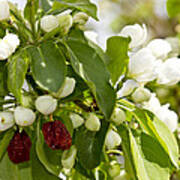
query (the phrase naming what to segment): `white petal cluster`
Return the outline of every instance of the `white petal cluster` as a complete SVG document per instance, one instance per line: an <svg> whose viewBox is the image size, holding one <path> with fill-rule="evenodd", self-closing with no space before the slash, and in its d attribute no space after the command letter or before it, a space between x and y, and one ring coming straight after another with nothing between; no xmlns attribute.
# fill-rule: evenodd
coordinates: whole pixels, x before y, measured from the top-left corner
<svg viewBox="0 0 180 180"><path fill-rule="evenodd" d="M34 123L34 122L36 118L36 116L34 112L30 109L19 106L15 109L14 114L14 116L16 124L20 126L29 126Z"/></svg>
<svg viewBox="0 0 180 180"><path fill-rule="evenodd" d="M6 60L10 55L14 53L17 47L19 46L20 42L20 41L17 35L10 33L8 34L4 37L4 38L0 40L0 60Z"/></svg>
<svg viewBox="0 0 180 180"><path fill-rule="evenodd" d="M0 131L4 131L12 127L15 123L14 116L12 112L0 112Z"/></svg>
<svg viewBox="0 0 180 180"><path fill-rule="evenodd" d="M145 83L153 80L156 79L156 74L155 69L156 63L156 59L153 55L150 49L146 48L142 48L144 49L141 49L133 55L130 57L129 68L129 75L135 79L137 81L141 83Z"/></svg>
<svg viewBox="0 0 180 180"><path fill-rule="evenodd" d="M106 145L108 149L113 149L121 144L121 140L122 141L120 136L119 135L119 134L112 130L109 130L106 136L105 142L105 146Z"/></svg>
<svg viewBox="0 0 180 180"><path fill-rule="evenodd" d="M136 25L129 25L124 27L121 31L119 35L125 37L129 37L131 38L130 47L130 48L134 48L144 44L147 39L147 29L145 25L144 24L141 26L138 24L134 24Z"/></svg>
<svg viewBox="0 0 180 180"><path fill-rule="evenodd" d="M5 20L9 18L10 16L10 10L9 5L7 0L0 0L0 21L3 20Z"/></svg>
<svg viewBox="0 0 180 180"><path fill-rule="evenodd" d="M158 99L155 94L152 94L151 98L148 102L144 102L144 106L143 104L144 109L146 109L154 113L157 117L158 118L166 124L169 129L173 132L178 128L178 118L177 114L173 111L169 109L169 104L163 105L161 107L161 105Z"/></svg>
<svg viewBox="0 0 180 180"><path fill-rule="evenodd" d="M129 77L135 80L138 84L143 85L154 80L159 84L170 86L177 84L180 80L180 74L178 70L180 66L180 59L176 57L179 51L179 43L176 38L166 39L154 39L150 41L146 46L145 41L147 37L147 31L144 25L142 28L140 25L136 24L134 25L129 25L123 28L120 34L126 37L130 36L131 40L130 47L135 49L128 51L130 60L128 66L128 73ZM123 89L118 93L118 97L123 97L120 93ZM142 47L141 49L137 48L141 45Z"/></svg>
<svg viewBox="0 0 180 180"><path fill-rule="evenodd" d="M57 104L57 100L52 97L53 96L47 95L42 95L44 96L40 96L36 99L35 103L36 109L40 112L45 115L48 115L52 113L56 110Z"/></svg>

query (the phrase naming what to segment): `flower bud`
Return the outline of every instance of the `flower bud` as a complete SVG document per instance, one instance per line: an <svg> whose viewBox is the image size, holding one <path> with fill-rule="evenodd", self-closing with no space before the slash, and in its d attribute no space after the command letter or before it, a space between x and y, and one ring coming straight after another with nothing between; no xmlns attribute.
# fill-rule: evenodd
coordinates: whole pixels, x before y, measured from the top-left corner
<svg viewBox="0 0 180 180"><path fill-rule="evenodd" d="M113 113L111 117L111 119L116 125L120 125L122 122L126 120L126 116L125 112L121 109L120 108L116 108Z"/></svg>
<svg viewBox="0 0 180 180"><path fill-rule="evenodd" d="M76 82L74 78L72 78L66 77L65 81L63 86L56 95L58 98L63 98L68 96L74 91L75 85Z"/></svg>
<svg viewBox="0 0 180 180"><path fill-rule="evenodd" d="M73 17L73 22L76 24L81 25L85 25L89 18L90 17L86 14L87 13L80 12L76 13Z"/></svg>
<svg viewBox="0 0 180 180"><path fill-rule="evenodd" d="M87 116L85 124L86 128L91 131L99 131L101 126L101 123L98 117L93 113L89 113Z"/></svg>
<svg viewBox="0 0 180 180"><path fill-rule="evenodd" d="M79 115L74 113L71 113L70 116L70 118L73 124L74 129L79 127L84 123L84 119Z"/></svg>
<svg viewBox="0 0 180 180"><path fill-rule="evenodd" d="M137 86L138 88L138 83L136 81L129 79L131 80L126 80L128 81L124 82L122 88L117 92L118 98L119 98L130 95Z"/></svg>
<svg viewBox="0 0 180 180"><path fill-rule="evenodd" d="M120 165L116 163L114 164L112 164L108 170L109 175L113 178L119 175L120 173L120 169L121 171L120 166Z"/></svg>
<svg viewBox="0 0 180 180"><path fill-rule="evenodd" d="M149 100L151 97L151 93L148 89L141 87L139 87L139 89L138 87L132 95L132 98L134 102L139 103L141 103L145 101L149 101Z"/></svg>
<svg viewBox="0 0 180 180"><path fill-rule="evenodd" d="M115 147L120 145L121 143L121 136L120 138L119 134L112 130L109 130L106 136L105 142L105 146L106 145L108 149L114 149Z"/></svg>
<svg viewBox="0 0 180 180"><path fill-rule="evenodd" d="M13 113L9 112L0 112L0 131L4 131L12 127L15 123Z"/></svg>
<svg viewBox="0 0 180 180"><path fill-rule="evenodd" d="M1 0L0 3L0 21L3 20L8 19L10 16L9 5L7 0Z"/></svg>
<svg viewBox="0 0 180 180"><path fill-rule="evenodd" d="M10 48L11 53L14 53L17 47L19 46L20 42L20 41L17 35L10 33L6 35L3 39L3 41L5 41L9 46L9 50Z"/></svg>
<svg viewBox="0 0 180 180"><path fill-rule="evenodd" d="M24 126L29 126L34 123L35 119L36 119L36 115L35 114L31 109L25 108L21 106L19 106L15 109L14 113L15 121L17 125Z"/></svg>
<svg viewBox="0 0 180 180"><path fill-rule="evenodd" d="M85 121L85 126L88 130L93 131L99 131L101 126L101 124L99 118L93 113L89 113L87 116L86 123Z"/></svg>
<svg viewBox="0 0 180 180"><path fill-rule="evenodd" d="M73 144L69 150L65 150L62 155L62 160L61 158L62 166L66 169L72 169L75 163L76 153L77 155L77 150L75 146Z"/></svg>
<svg viewBox="0 0 180 180"><path fill-rule="evenodd" d="M45 95L38 97L36 101L35 102L36 109L43 114L46 115L52 114L56 109L57 105L57 100L52 97L53 96L48 95Z"/></svg>
<svg viewBox="0 0 180 180"><path fill-rule="evenodd" d="M57 17L59 21L60 31L61 29L61 34L63 35L67 34L72 26L73 22L72 16L68 14L64 15L57 16Z"/></svg>
<svg viewBox="0 0 180 180"><path fill-rule="evenodd" d="M46 15L48 16L44 16L41 20L40 24L43 31L48 32L49 32L53 30L59 26L59 22L57 17L52 15Z"/></svg>

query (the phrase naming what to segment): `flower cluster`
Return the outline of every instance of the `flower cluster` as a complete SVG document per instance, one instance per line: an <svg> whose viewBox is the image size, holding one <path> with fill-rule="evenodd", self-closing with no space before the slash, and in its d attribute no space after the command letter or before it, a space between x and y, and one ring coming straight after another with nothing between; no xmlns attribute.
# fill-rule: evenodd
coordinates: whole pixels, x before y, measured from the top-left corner
<svg viewBox="0 0 180 180"><path fill-rule="evenodd" d="M141 26L137 24L124 27L119 35L125 37L130 37L131 39L129 54L130 60L128 66L128 78L123 84L121 89L117 92L118 98L127 97L125 96L131 95L132 99L135 103L139 104L144 108L152 112L169 127L169 129L173 132L177 129L178 125L178 118L177 114L173 111L169 109L169 104L161 106L159 101L155 94L148 89L144 87L150 82L155 81L158 85L162 85L171 86L177 84L180 80L180 75L179 71L180 65L180 60L175 52L173 54L174 46L179 47L178 42L174 40L170 41L165 39L155 39L147 43L147 30L145 25Z"/></svg>

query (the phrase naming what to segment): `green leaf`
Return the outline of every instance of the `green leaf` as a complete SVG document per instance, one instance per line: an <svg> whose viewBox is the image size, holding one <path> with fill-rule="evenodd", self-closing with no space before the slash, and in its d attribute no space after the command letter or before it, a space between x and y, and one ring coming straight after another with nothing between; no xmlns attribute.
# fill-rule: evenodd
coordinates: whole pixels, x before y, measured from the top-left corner
<svg viewBox="0 0 180 180"><path fill-rule="evenodd" d="M135 113L134 111L133 113L135 117L140 124L142 128L145 132L154 137L157 139L164 149L169 156L173 164L177 169L178 167L178 160L179 154L178 145L174 135L164 123L160 120L156 118L153 114L149 112L144 110L136 109Z"/></svg>
<svg viewBox="0 0 180 180"><path fill-rule="evenodd" d="M67 42L67 47L69 54L71 63L76 73L80 75L85 81L91 89L94 95L101 110L107 119L109 119L113 111L115 103L115 93L109 82L110 78L108 70L106 68L104 63L100 57L94 49L90 47L87 43L83 43L82 41L71 38Z"/></svg>
<svg viewBox="0 0 180 180"><path fill-rule="evenodd" d="M58 92L58 91L61 87L64 81L66 74L66 68L65 59L60 49L52 42L45 42L40 45L40 47L30 47L28 50L29 54L31 58L31 68L33 77L38 85L42 88L50 92Z"/></svg>
<svg viewBox="0 0 180 180"><path fill-rule="evenodd" d="M36 151L37 155L40 161L44 166L47 170L49 172L54 175L58 176L62 168L61 163L61 159L62 151L58 150L54 151L49 148L45 143L44 141L44 137L40 128L40 122L38 122L37 127L37 134Z"/></svg>
<svg viewBox="0 0 180 180"><path fill-rule="evenodd" d="M22 87L24 83L24 82L28 67L28 59L25 53L26 52L20 52L20 54L13 56L10 59L10 61L8 65L8 88L13 94L17 99L20 103L21 102L21 98L22 92L21 94Z"/></svg>
<svg viewBox="0 0 180 180"><path fill-rule="evenodd" d="M40 0L40 7L46 12L51 9L51 5L49 4L49 0Z"/></svg>
<svg viewBox="0 0 180 180"><path fill-rule="evenodd" d="M128 158L126 154L125 154L127 162L128 160L128 166L125 167L131 166L131 171L133 168L133 174L128 174L132 176L132 179L145 180L153 180L158 178L158 180L169 180L170 176L170 169L169 171L170 164L169 157L160 144L156 139L144 133L142 133L139 135L133 136L132 132L124 126L122 126L118 128L118 130L121 135L123 142L123 152L128 151ZM124 136L123 130L124 132L125 130L125 134L129 136Z"/></svg>
<svg viewBox="0 0 180 180"><path fill-rule="evenodd" d="M96 5L95 5L88 0L58 0L54 2L52 9L55 10L59 10L74 9L84 12L95 19L98 20L97 15L97 10Z"/></svg>
<svg viewBox="0 0 180 180"><path fill-rule="evenodd" d="M167 0L167 9L169 17L176 17L176 16L180 15L180 1L178 0Z"/></svg>
<svg viewBox="0 0 180 180"><path fill-rule="evenodd" d="M1 160L3 156L6 151L9 144L14 135L14 131L11 127L11 129L7 130L3 136L3 137L0 141L0 160Z"/></svg>
<svg viewBox="0 0 180 180"><path fill-rule="evenodd" d="M8 94L7 81L7 69L6 62L0 62L0 96L4 96Z"/></svg>
<svg viewBox="0 0 180 180"><path fill-rule="evenodd" d="M87 169L93 169L99 165L101 161L101 159L102 151L106 134L109 126L108 122L105 122L105 120L102 120L102 126L99 132L93 132L89 131L84 127L82 127L78 130L77 131L75 137L75 144L78 150L78 154L79 160L82 166Z"/></svg>
<svg viewBox="0 0 180 180"><path fill-rule="evenodd" d="M128 49L130 41L130 38L126 38L118 36L116 36L109 38L107 41L107 48L106 52L109 57L109 62L107 62L108 67L111 74L111 78L114 85L122 74L123 75L126 71L129 60L128 53Z"/></svg>

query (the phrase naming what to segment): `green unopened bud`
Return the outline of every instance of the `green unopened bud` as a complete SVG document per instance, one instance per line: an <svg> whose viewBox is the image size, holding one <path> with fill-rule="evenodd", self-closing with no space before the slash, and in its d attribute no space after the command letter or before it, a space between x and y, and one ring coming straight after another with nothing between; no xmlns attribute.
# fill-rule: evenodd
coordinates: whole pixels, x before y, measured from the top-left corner
<svg viewBox="0 0 180 180"><path fill-rule="evenodd" d="M70 118L72 122L74 129L79 127L84 123L84 119L79 115L74 113L71 113L70 116Z"/></svg>
<svg viewBox="0 0 180 180"><path fill-rule="evenodd" d="M32 108L33 106L34 100L33 102L33 97L28 95L24 95L26 94L22 95L21 105L26 108Z"/></svg>
<svg viewBox="0 0 180 180"><path fill-rule="evenodd" d="M106 136L105 142L105 146L106 145L108 149L113 149L121 144L121 136L120 138L119 134L112 130L109 130Z"/></svg>
<svg viewBox="0 0 180 180"><path fill-rule="evenodd" d="M124 111L119 108L116 108L113 113L111 117L111 120L117 125L121 124L122 122L126 120L126 115Z"/></svg>
<svg viewBox="0 0 180 180"><path fill-rule="evenodd" d="M62 35L64 35L68 33L73 24L73 19L71 15L67 14L68 15L61 15L57 16L57 17L59 21L59 27Z"/></svg>
<svg viewBox="0 0 180 180"><path fill-rule="evenodd" d="M63 152L61 161L64 168L67 169L72 169L75 163L76 153L77 155L77 150L75 146L74 145L68 150L66 150Z"/></svg>
<svg viewBox="0 0 180 180"><path fill-rule="evenodd" d="M120 166L120 165L116 163L112 164L108 170L109 175L113 178L119 175L120 173L120 169L121 171Z"/></svg>
<svg viewBox="0 0 180 180"><path fill-rule="evenodd" d="M99 131L101 126L101 124L99 118L93 113L89 113L87 116L86 123L85 121L85 126L88 130L93 131Z"/></svg>
<svg viewBox="0 0 180 180"><path fill-rule="evenodd" d="M80 12L76 14L75 14L73 18L73 20L74 24L83 25L85 25L89 18L89 17L86 13Z"/></svg>
<svg viewBox="0 0 180 180"><path fill-rule="evenodd" d="M150 97L151 97L151 93L148 89L141 87L139 87L139 89L138 87L132 95L132 97L133 101L137 103L141 103L145 101L149 101Z"/></svg>

